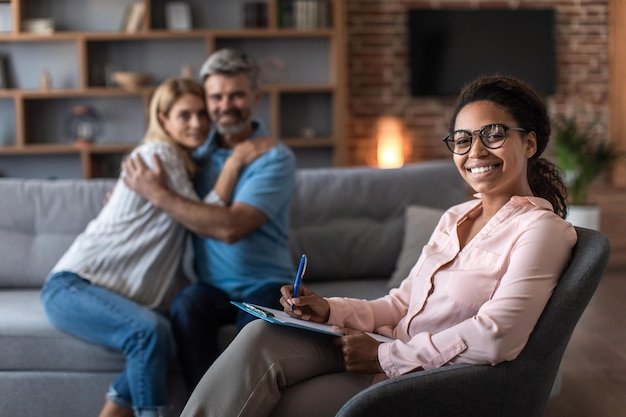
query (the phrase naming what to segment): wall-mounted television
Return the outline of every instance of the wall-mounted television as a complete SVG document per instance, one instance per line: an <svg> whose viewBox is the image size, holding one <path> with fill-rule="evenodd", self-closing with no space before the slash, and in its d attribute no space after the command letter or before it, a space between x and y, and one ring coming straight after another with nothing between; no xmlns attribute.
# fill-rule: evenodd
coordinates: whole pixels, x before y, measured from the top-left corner
<svg viewBox="0 0 626 417"><path fill-rule="evenodd" d="M409 14L409 41L411 92L413 96L446 96L458 94L462 86L479 76L497 73L515 76L527 82L542 95L554 94L556 87L555 9L437 9L410 9Z"/></svg>

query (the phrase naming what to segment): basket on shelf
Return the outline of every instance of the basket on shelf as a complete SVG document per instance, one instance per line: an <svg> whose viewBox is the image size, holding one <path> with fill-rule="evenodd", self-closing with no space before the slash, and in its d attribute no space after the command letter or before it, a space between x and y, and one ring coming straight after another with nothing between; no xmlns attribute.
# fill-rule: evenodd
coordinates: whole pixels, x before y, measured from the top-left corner
<svg viewBox="0 0 626 417"><path fill-rule="evenodd" d="M137 90L141 88L150 84L152 80L152 76L148 73L144 73L125 71L117 71L112 74L112 78L114 82L118 84L122 88L130 91Z"/></svg>

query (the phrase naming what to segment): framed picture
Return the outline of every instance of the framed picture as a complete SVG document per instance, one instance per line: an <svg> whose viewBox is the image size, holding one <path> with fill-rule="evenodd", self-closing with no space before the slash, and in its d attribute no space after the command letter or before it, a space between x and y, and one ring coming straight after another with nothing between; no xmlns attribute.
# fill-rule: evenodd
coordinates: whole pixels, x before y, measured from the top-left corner
<svg viewBox="0 0 626 417"><path fill-rule="evenodd" d="M192 30L191 13L189 4L185 2L170 2L165 5L165 14L166 26L168 30L177 31Z"/></svg>

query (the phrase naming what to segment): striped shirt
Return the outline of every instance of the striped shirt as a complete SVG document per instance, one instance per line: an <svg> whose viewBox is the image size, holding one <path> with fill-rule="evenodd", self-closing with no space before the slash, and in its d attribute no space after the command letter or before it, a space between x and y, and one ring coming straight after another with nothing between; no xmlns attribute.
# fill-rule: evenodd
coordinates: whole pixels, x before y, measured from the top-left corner
<svg viewBox="0 0 626 417"><path fill-rule="evenodd" d="M54 267L51 272L70 271L95 284L99 285L149 308L156 308L164 299L180 271L186 232L184 228L165 213L129 189L120 177L117 182L109 201L76 239ZM152 154L158 155L168 179L168 187L183 196L197 201L198 198L186 173L182 159L171 146L164 144L147 143L139 146L132 153L139 154L148 166L153 168Z"/></svg>

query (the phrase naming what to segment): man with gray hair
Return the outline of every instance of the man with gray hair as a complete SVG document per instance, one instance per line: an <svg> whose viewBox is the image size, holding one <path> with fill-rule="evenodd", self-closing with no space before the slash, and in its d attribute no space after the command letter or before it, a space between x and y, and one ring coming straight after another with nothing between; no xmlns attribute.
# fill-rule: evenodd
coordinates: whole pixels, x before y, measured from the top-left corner
<svg viewBox="0 0 626 417"><path fill-rule="evenodd" d="M196 281L182 290L172 304L170 311L171 322L178 345L181 364L189 390L193 389L208 368L219 354L217 338L219 326L228 323L236 323L239 330L254 317L229 304L232 299L281 309L279 302L281 286L292 281L295 272L288 245L288 224L291 200L295 185L295 157L292 151L282 143L278 143L243 169L231 202L225 201L218 205L198 203L185 199L168 189L160 175L158 162L154 171L149 170L140 160L129 160L124 166L125 180L130 187L193 232ZM208 111L214 125L207 142L194 152L193 156L198 168L194 183L197 194L204 199L209 196L223 166L234 146L242 142L270 136L260 120L253 119L253 112L260 102L261 94L258 81L259 67L251 56L233 49L222 49L213 53L201 67L200 74L205 88Z"/></svg>

